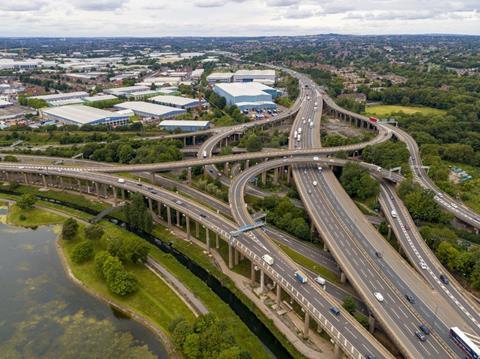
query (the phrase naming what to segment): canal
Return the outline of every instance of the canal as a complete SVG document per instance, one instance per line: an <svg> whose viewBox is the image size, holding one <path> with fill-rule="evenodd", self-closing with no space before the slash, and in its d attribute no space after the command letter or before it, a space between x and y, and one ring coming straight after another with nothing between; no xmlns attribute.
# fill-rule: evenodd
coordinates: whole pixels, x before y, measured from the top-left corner
<svg viewBox="0 0 480 359"><path fill-rule="evenodd" d="M112 311L109 306L93 297L72 282L65 273L55 246L56 235L51 226L43 226L34 230L0 223L0 351L2 357L13 358L134 358L169 358L159 338L138 323ZM6 216L6 209L0 208L0 216Z"/></svg>

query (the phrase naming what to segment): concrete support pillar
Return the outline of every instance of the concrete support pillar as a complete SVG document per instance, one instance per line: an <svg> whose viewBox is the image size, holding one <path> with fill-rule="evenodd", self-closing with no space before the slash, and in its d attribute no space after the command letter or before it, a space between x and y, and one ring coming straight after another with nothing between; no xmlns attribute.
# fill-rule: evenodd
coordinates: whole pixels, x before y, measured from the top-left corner
<svg viewBox="0 0 480 359"><path fill-rule="evenodd" d="M279 172L279 168L275 168L274 171L273 178L273 182L274 184L278 184Z"/></svg>
<svg viewBox="0 0 480 359"><path fill-rule="evenodd" d="M229 164L230 163L226 162L224 164L224 175L228 177L229 173Z"/></svg>
<svg viewBox="0 0 480 359"><path fill-rule="evenodd" d="M210 243L210 232L208 228L205 228L206 232L206 239L207 251L210 255L211 248Z"/></svg>
<svg viewBox="0 0 480 359"><path fill-rule="evenodd" d="M250 277L251 285L254 286L255 284L255 265L253 261L251 263L251 273Z"/></svg>
<svg viewBox="0 0 480 359"><path fill-rule="evenodd" d="M162 214L161 210L162 208L162 204L161 202L157 202L157 209L158 217L162 218Z"/></svg>
<svg viewBox="0 0 480 359"><path fill-rule="evenodd" d="M181 214L177 209L176 211L176 224L179 228L181 225Z"/></svg>
<svg viewBox="0 0 480 359"><path fill-rule="evenodd" d="M126 194L124 189L121 189L121 194L122 200L125 200L126 198Z"/></svg>
<svg viewBox="0 0 480 359"><path fill-rule="evenodd" d="M390 240L391 238L391 231L392 233L391 227L390 225L386 226L388 227L387 239Z"/></svg>
<svg viewBox="0 0 480 359"><path fill-rule="evenodd" d="M248 169L250 166L250 160L246 160L245 163L245 169Z"/></svg>
<svg viewBox="0 0 480 359"><path fill-rule="evenodd" d="M341 355L341 352L339 344L336 341L334 344L334 355L335 359L340 359Z"/></svg>
<svg viewBox="0 0 480 359"><path fill-rule="evenodd" d="M100 191L99 184L98 182L94 182L95 192L97 198L101 197L100 196Z"/></svg>
<svg viewBox="0 0 480 359"><path fill-rule="evenodd" d="M309 328L310 316L308 312L309 311L305 311L304 323L303 334L305 339L308 339L309 335Z"/></svg>
<svg viewBox="0 0 480 359"><path fill-rule="evenodd" d="M171 209L168 205L167 207L167 220L168 226L171 226Z"/></svg>
<svg viewBox="0 0 480 359"><path fill-rule="evenodd" d="M192 183L192 169L193 168L189 167L187 169L187 183L190 184Z"/></svg>
<svg viewBox="0 0 480 359"><path fill-rule="evenodd" d="M320 323L317 323L317 333L321 334L323 332L323 328L322 328Z"/></svg>
<svg viewBox="0 0 480 359"><path fill-rule="evenodd" d="M341 273L340 277L341 283L345 283L346 281L346 277L344 272L342 270Z"/></svg>
<svg viewBox="0 0 480 359"><path fill-rule="evenodd" d="M64 183L63 177L60 176L59 178L60 188L63 189L65 188ZM7 179L8 181L8 178Z"/></svg>
<svg viewBox="0 0 480 359"><path fill-rule="evenodd" d="M292 175L292 167L290 166L288 166L287 173L287 179L286 179L288 184L290 184L291 179Z"/></svg>
<svg viewBox="0 0 480 359"><path fill-rule="evenodd" d="M233 252L234 248L229 243L229 250L228 257L229 255L228 261L228 265L231 270L233 267Z"/></svg>
<svg viewBox="0 0 480 359"><path fill-rule="evenodd" d="M276 287L276 303L277 307L279 307L281 303L281 297L282 289L281 287L277 282Z"/></svg>
<svg viewBox="0 0 480 359"><path fill-rule="evenodd" d="M199 223L197 222L195 222L195 236L198 240L199 236L199 232L200 234L199 229L200 231L199 227Z"/></svg>
<svg viewBox="0 0 480 359"><path fill-rule="evenodd" d="M78 190L81 194L82 193L82 189L81 182L78 178L77 180L77 184Z"/></svg>
<svg viewBox="0 0 480 359"><path fill-rule="evenodd" d="M23 173L24 181L24 182L27 186L29 184L28 177L26 173Z"/></svg>
<svg viewBox="0 0 480 359"><path fill-rule="evenodd" d="M261 177L261 181L263 185L266 185L267 179L267 172L262 172Z"/></svg>
<svg viewBox="0 0 480 359"><path fill-rule="evenodd" d="M323 245L323 249L324 251L328 251L328 248L326 243L324 240Z"/></svg>
<svg viewBox="0 0 480 359"><path fill-rule="evenodd" d="M187 145L187 138L185 137L183 138L184 146L185 148Z"/></svg>
<svg viewBox="0 0 480 359"><path fill-rule="evenodd" d="M265 275L263 269L260 269L260 289L261 293L263 293L265 289Z"/></svg>
<svg viewBox="0 0 480 359"><path fill-rule="evenodd" d="M370 333L374 333L375 327L375 319L370 313L368 320L369 327L369 331Z"/></svg>
<svg viewBox="0 0 480 359"><path fill-rule="evenodd" d="M187 215L186 217L186 228L187 236L187 240L190 241L190 235L191 237L190 228L190 219Z"/></svg>
<svg viewBox="0 0 480 359"><path fill-rule="evenodd" d="M216 243L215 245L216 249L219 249L219 237L218 233L215 233L215 243Z"/></svg>
<svg viewBox="0 0 480 359"><path fill-rule="evenodd" d="M153 205L152 200L151 198L147 198L149 210L152 212L153 212Z"/></svg>
<svg viewBox="0 0 480 359"><path fill-rule="evenodd" d="M193 136L192 139L192 143L194 147L196 144L196 136Z"/></svg>
<svg viewBox="0 0 480 359"><path fill-rule="evenodd" d="M234 254L234 264L237 265L239 264L239 251L235 249Z"/></svg>

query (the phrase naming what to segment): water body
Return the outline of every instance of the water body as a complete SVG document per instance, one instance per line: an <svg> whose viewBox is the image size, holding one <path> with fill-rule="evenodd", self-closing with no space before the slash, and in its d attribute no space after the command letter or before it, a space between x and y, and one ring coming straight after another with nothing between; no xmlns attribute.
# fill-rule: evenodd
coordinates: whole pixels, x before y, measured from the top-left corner
<svg viewBox="0 0 480 359"><path fill-rule="evenodd" d="M65 273L55 247L56 236L52 227L41 227L35 230L0 224L0 358L94 358L169 358L159 338L138 323L115 313L104 303L98 300L70 281ZM5 210L0 209L0 214L6 214Z"/></svg>

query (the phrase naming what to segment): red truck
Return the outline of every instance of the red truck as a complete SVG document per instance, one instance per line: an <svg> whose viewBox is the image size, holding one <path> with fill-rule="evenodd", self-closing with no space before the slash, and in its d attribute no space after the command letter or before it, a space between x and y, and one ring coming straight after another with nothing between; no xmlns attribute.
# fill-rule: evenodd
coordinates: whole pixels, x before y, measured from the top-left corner
<svg viewBox="0 0 480 359"><path fill-rule="evenodd" d="M369 120L374 123L378 122L378 119L375 117L370 117Z"/></svg>

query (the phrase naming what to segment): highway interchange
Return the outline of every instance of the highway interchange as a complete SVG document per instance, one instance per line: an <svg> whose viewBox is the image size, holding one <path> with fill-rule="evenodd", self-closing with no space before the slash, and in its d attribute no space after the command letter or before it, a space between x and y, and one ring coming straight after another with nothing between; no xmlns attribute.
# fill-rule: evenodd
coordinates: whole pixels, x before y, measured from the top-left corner
<svg viewBox="0 0 480 359"><path fill-rule="evenodd" d="M50 166L35 164L2 163L0 170L63 176L97 181L115 187L119 186L165 204L180 211L219 234L257 264L271 278L278 282L284 290L295 295L311 312L312 320L328 321L327 330L334 333L345 352L353 357L360 357L371 354L381 357L389 357L384 348L349 315L334 316L327 311L338 302L312 281L302 285L291 275L298 267L283 254L268 237L275 232L254 231L233 239L229 234L239 226L253 221L244 202L245 189L251 178L268 169L288 164L294 166L293 175L303 202L318 231L349 280L373 313L397 344L405 356L410 358L437 357L441 358L456 357L460 354L448 337L448 327L457 325L472 333L480 333L478 308L474 302L465 295L459 284L452 277L448 288L438 280L439 274L448 274L423 241L408 213L390 185L382 183L380 199L386 216L405 252L420 275L392 249L366 220L340 186L329 169L328 165L339 165L339 160L324 158L341 150L350 151L359 150L367 145L387 140L393 135L406 142L411 154L411 164L416 180L436 193L436 200L463 221L478 228L480 224L477 214L441 192L428 178L422 167L417 145L409 135L393 126L377 125L378 136L367 143L336 148L322 148L319 137L322 106L328 105L333 109L336 105L309 80L302 75L297 75L302 81L302 94L285 118L299 111L292 128L289 150L215 157L211 157L213 149L222 139L267 122L237 126L217 132L202 146L197 159L174 163L116 166ZM148 188L128 179L120 185L117 177L105 173L158 171L197 166L207 166L228 162L266 159L280 158L264 162L245 170L230 183L230 208L236 223L204 206L191 202L186 198L156 186ZM427 324L434 330L426 342L419 342L414 333L422 322ZM270 253L275 259L275 266L262 264L261 255ZM302 127L301 142L293 138L293 132ZM382 292L385 300L381 303L372 295L376 291ZM411 294L415 299L414 305L406 300L405 294ZM420 258L428 265L426 270L419 267ZM390 173L383 168L379 174L388 177ZM157 176L155 180L161 184L168 182ZM391 210L398 212L398 217L392 217ZM314 162L313 156L323 156ZM203 158L203 151L207 151L207 158ZM322 171L317 170L321 161ZM313 119L313 127L307 121ZM369 170L375 174L375 166ZM314 102L319 103L315 111ZM177 205L180 198L183 205Z"/></svg>

